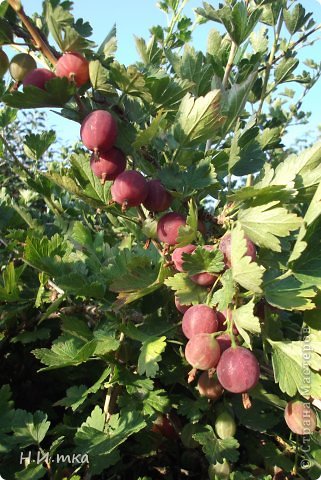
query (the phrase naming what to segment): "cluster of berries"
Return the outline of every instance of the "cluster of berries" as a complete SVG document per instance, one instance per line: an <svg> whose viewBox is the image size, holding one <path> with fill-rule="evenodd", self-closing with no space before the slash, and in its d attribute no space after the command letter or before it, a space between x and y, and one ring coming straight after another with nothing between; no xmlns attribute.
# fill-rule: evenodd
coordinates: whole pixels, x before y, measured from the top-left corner
<svg viewBox="0 0 321 480"><path fill-rule="evenodd" d="M71 81L75 83L77 87L80 87L89 81L89 62L84 56L77 52L66 52L57 61L54 72L46 68L38 68L35 60L31 55L23 53L18 54L11 59L9 66L9 71L11 76L17 83L17 88L22 82L23 88L30 86L36 87L42 90L46 90L47 82L57 77L61 78L66 77Z"/></svg>
<svg viewBox="0 0 321 480"><path fill-rule="evenodd" d="M224 333L231 322L230 310L221 312L204 304L192 305L182 305L177 297L174 302L178 310L183 314L182 329L185 336L188 340L185 350L185 358L194 369L203 371L198 381L198 387L200 394L212 399L218 399L222 394L224 389L234 393L245 393L256 385L259 379L260 373L258 361L252 352L238 345L237 328L233 325L231 334ZM179 227L185 224L185 218L176 213L169 213L162 217L158 223L158 235L160 240L173 245L177 240ZM173 265L178 272L184 272L184 266L183 253L192 255L197 246L191 244L186 246L175 248L172 254ZM227 233L220 241L219 248L224 257L225 268L231 268L231 234ZM218 276L207 271L190 276L191 280L201 286L210 287L217 281ZM256 257L255 245L247 238L247 254L253 261ZM203 248L210 251L217 247L211 245L204 245Z"/></svg>
<svg viewBox="0 0 321 480"><path fill-rule="evenodd" d="M111 189L112 199L117 203L121 205L123 210L143 204L149 211L156 212L167 210L171 203L172 197L159 180L152 180L148 181L140 172L133 170L125 170L126 166L126 158L123 152L115 146L118 130L117 123L113 116L108 112L104 110L96 110L87 115L83 121L81 127L81 138L85 146L93 152L90 162L93 173L100 178L103 184L106 180L114 181Z"/></svg>

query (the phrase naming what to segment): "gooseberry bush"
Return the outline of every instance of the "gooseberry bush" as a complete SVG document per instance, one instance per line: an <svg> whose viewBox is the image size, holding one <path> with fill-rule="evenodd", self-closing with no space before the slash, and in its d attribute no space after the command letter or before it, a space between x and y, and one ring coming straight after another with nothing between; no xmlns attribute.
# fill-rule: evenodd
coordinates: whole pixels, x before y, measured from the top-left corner
<svg viewBox="0 0 321 480"><path fill-rule="evenodd" d="M2 356L0 402L0 476L6 480L50 479L223 479L242 480L319 479L321 472L320 408L321 400L321 293L321 143L285 146L285 137L293 125L308 123L310 114L302 109L305 96L321 76L321 65L308 57L310 45L317 41L320 28L304 5L295 0L231 0L200 4L193 20L185 14L186 0L162 0L158 7L167 15L168 27L151 26L149 39L135 37L139 60L128 67L117 62L117 30L113 26L101 45L94 44L90 23L73 17L72 1L44 0L42 12L27 12L18 0L7 0L0 3L0 72L1 76L0 145L1 158L0 223L0 347ZM46 129L45 112L49 109L79 126L79 144L62 146L53 130ZM198 31L208 28L207 45L201 52L193 45ZM105 23L112 21L112 8Z"/></svg>

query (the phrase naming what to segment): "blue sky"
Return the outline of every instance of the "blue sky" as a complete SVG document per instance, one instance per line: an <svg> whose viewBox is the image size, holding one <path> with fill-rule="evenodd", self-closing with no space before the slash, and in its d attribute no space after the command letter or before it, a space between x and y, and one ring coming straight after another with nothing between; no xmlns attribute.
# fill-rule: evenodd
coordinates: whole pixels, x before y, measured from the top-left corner
<svg viewBox="0 0 321 480"><path fill-rule="evenodd" d="M155 0L119 0L115 1L105 0L75 0L73 11L75 18L83 18L89 22L93 28L92 40L100 44L115 22L117 27L118 48L116 58L121 63L127 65L136 61L138 57L133 36L149 37L149 28L153 25L166 25L166 16L157 6ZM54 114L49 115L49 124L57 130L59 137L71 144L79 138L79 126ZM303 104L304 108L312 112L311 123L305 127L306 131L316 129L317 125L321 124L320 113L320 96L321 82L306 97ZM197 28L193 40L194 46L198 49L204 51L206 47L207 35L210 28L217 27L217 25L209 22ZM306 0L301 2L308 11L313 11L315 20L321 24L321 0ZM312 58L317 62L321 62L321 39L318 44L307 48L299 57L303 58ZM26 12L30 15L35 12L42 12L42 0L24 0L23 2ZM185 11L194 20L193 9L202 5L202 0L190 0ZM297 136L302 134L302 127L293 127L287 138L287 143L293 142ZM215 7L220 3L216 0L211 2ZM285 86L294 89L294 84L289 83Z"/></svg>

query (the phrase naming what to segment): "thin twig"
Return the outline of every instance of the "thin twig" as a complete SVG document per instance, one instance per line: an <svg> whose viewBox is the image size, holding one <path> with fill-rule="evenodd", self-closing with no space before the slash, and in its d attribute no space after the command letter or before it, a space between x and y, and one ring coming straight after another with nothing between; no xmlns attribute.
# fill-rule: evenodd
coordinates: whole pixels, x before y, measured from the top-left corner
<svg viewBox="0 0 321 480"><path fill-rule="evenodd" d="M237 46L235 42L233 41L232 40L230 52L229 54L228 61L226 65L223 79L222 83L223 89L227 89L230 73L231 71L234 63L235 55L237 50Z"/></svg>
<svg viewBox="0 0 321 480"><path fill-rule="evenodd" d="M64 290L63 290L54 283L53 281L49 280L47 281L49 282L47 282L49 286L53 288L55 290L61 295L64 295L65 294Z"/></svg>
<svg viewBox="0 0 321 480"><path fill-rule="evenodd" d="M103 410L105 415L105 425L109 422L110 418L113 413L116 403L119 391L119 386L111 385L112 386L108 387ZM125 336L125 335L122 331L119 337L119 344L121 345L124 340ZM111 371L109 378L111 379L113 375L115 366L113 365L112 364ZM117 360L119 355L119 347L118 350L115 355L115 359Z"/></svg>
<svg viewBox="0 0 321 480"><path fill-rule="evenodd" d="M269 58L266 64L266 68L263 83L259 107L257 113L257 117L261 114L264 103L266 97L266 93L269 79L270 73L274 60L275 55L277 48L281 30L282 29L283 21L283 15L281 12L279 19L276 31L275 32L273 45L270 53Z"/></svg>
<svg viewBox="0 0 321 480"><path fill-rule="evenodd" d="M305 41L308 37L317 31L321 29L321 24L320 24L316 27L315 27L301 37L288 48L288 49L278 56L273 59L272 65L273 65L285 57L301 43ZM259 73L267 69L267 65L265 65L261 67L258 70Z"/></svg>

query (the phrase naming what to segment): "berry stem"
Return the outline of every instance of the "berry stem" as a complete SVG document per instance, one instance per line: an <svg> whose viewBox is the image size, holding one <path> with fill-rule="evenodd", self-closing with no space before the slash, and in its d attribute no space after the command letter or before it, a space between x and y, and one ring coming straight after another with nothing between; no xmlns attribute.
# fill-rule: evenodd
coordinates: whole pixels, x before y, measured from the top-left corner
<svg viewBox="0 0 321 480"><path fill-rule="evenodd" d="M30 34L35 44L36 48L38 48L49 61L54 65L57 63L57 59L49 46L43 39L31 20L25 13L23 7L20 3L15 0L8 0L9 4L13 9Z"/></svg>
<svg viewBox="0 0 321 480"><path fill-rule="evenodd" d="M120 385L110 385L107 390L107 393L105 398L104 409L103 409L105 416L105 425L108 423L114 410L117 400L118 395L120 390ZM119 338L119 346L118 350L115 355L115 360L118 360L119 353L119 349L121 345L125 338L125 334L121 331ZM113 364L111 368L109 379L112 379L114 373L115 365ZM122 325L126 322L122 319Z"/></svg>
<svg viewBox="0 0 321 480"><path fill-rule="evenodd" d="M221 275L219 275L212 286L207 296L206 300L206 304L210 306L211 298L212 300L213 293L217 284L220 280L221 279Z"/></svg>

